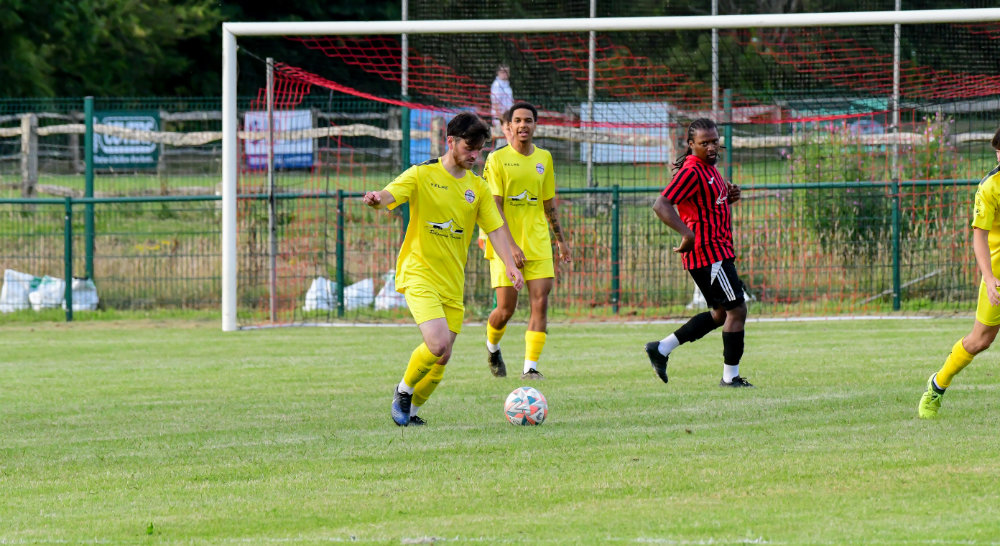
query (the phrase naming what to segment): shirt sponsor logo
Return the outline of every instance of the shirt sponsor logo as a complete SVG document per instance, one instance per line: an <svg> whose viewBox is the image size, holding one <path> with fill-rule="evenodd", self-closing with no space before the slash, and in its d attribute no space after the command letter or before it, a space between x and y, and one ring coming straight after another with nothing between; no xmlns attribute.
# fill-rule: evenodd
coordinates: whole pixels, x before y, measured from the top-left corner
<svg viewBox="0 0 1000 546"><path fill-rule="evenodd" d="M447 237L453 239L461 239L464 232L464 229L457 225L453 219L450 219L444 222L435 222L427 221L429 233L436 236Z"/></svg>
<svg viewBox="0 0 1000 546"><path fill-rule="evenodd" d="M511 206L522 206L526 205L533 206L537 204L538 198L537 196L529 193L526 189L519 194L508 197Z"/></svg>
<svg viewBox="0 0 1000 546"><path fill-rule="evenodd" d="M435 182L431 182L430 185L435 188L446 190L448 189L448 186L446 185L439 184Z"/></svg>

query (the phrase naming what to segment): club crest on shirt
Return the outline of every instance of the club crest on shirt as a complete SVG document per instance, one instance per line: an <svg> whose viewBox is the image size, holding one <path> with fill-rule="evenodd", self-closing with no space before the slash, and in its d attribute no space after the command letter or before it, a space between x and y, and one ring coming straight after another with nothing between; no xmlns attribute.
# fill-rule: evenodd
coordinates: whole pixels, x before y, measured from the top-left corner
<svg viewBox="0 0 1000 546"><path fill-rule="evenodd" d="M461 239L464 232L464 229L457 225L453 218L443 222L437 222L427 221L428 226L428 230L431 235L446 237L454 239Z"/></svg>
<svg viewBox="0 0 1000 546"><path fill-rule="evenodd" d="M475 194L472 189L467 189L464 194L465 198L466 201L471 204L475 201Z"/></svg>
<svg viewBox="0 0 1000 546"><path fill-rule="evenodd" d="M541 175L542 174L544 174L545 170L545 166L541 163L537 163L535 167L537 173Z"/></svg>

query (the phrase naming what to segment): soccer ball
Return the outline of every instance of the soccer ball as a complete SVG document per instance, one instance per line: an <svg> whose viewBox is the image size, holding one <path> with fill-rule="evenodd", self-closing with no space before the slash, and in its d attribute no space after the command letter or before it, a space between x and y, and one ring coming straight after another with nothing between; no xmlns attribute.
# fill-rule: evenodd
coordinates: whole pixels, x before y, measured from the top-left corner
<svg viewBox="0 0 1000 546"><path fill-rule="evenodd" d="M525 386L516 389L508 395L504 405L504 410L507 420L511 423L517 425L539 425L543 423L548 413L547 399L536 388Z"/></svg>

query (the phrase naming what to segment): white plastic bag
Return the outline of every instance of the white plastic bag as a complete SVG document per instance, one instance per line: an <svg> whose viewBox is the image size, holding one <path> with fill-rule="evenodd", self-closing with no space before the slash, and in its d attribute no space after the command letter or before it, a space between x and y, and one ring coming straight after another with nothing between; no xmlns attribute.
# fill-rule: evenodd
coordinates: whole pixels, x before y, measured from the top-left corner
<svg viewBox="0 0 1000 546"><path fill-rule="evenodd" d="M0 312L6 313L29 308L30 304L29 295L32 290L36 289L42 278L29 274L8 269L4 271L2 290L0 288Z"/></svg>
<svg viewBox="0 0 1000 546"><path fill-rule="evenodd" d="M74 278L72 282L72 298L73 300L72 307L74 311L91 311L96 310L99 302L98 294L95 283L90 278ZM66 308L64 297L62 303L62 309Z"/></svg>
<svg viewBox="0 0 1000 546"><path fill-rule="evenodd" d="M305 296L305 302L303 306L303 311L329 311L337 308L337 283L329 280L324 277L317 277L312 282Z"/></svg>
<svg viewBox="0 0 1000 546"><path fill-rule="evenodd" d="M362 307L370 307L374 302L374 280L369 278L347 286L344 291L345 309L350 310L356 309Z"/></svg>
<svg viewBox="0 0 1000 546"><path fill-rule="evenodd" d="M64 302L65 290L65 280L46 275L41 280L36 290L29 293L29 301L33 310L38 311L43 309L58 308L62 306Z"/></svg>
<svg viewBox="0 0 1000 546"><path fill-rule="evenodd" d="M375 298L375 310L387 310L395 308L407 308L405 296L395 290L395 271L390 271L383 276L384 285Z"/></svg>

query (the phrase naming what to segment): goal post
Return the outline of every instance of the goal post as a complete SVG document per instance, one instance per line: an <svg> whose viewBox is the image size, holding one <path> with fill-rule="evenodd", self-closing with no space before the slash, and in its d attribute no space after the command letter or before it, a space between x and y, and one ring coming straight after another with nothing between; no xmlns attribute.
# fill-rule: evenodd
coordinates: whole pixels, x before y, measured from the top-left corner
<svg viewBox="0 0 1000 546"><path fill-rule="evenodd" d="M262 23L228 22L222 24L222 123L221 282L222 330L231 331L238 329L237 310L238 300L237 211L239 156L239 122L237 104L237 39L244 37L269 37L454 34L519 34L577 32L611 32L781 28L792 27L820 27L949 23L976 23L1000 21L1000 8L969 9L739 15L533 19L415 20L358 22L312 22ZM893 71L893 86L898 89L900 76L898 68Z"/></svg>

